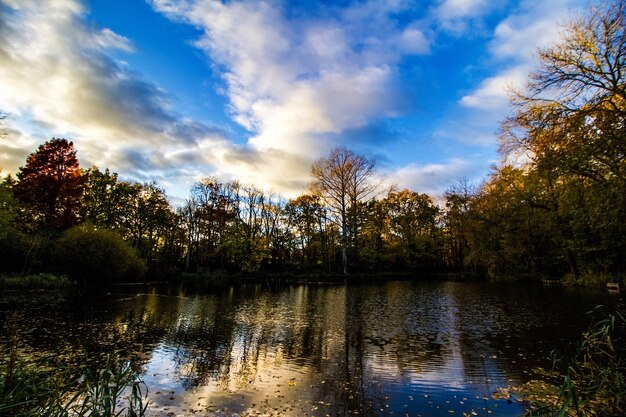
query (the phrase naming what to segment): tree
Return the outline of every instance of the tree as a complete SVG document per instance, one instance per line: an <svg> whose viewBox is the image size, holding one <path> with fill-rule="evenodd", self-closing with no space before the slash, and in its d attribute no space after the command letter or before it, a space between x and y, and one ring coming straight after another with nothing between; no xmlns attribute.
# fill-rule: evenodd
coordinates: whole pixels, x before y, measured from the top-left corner
<svg viewBox="0 0 626 417"><path fill-rule="evenodd" d="M0 239L3 239L7 234L14 216L15 204L11 189L11 179L8 177L0 182Z"/></svg>
<svg viewBox="0 0 626 417"><path fill-rule="evenodd" d="M107 168L103 173L95 166L86 171L86 184L82 199L81 216L81 220L89 222L96 225L102 225L112 228L119 226L121 210L123 210L124 184L118 181L118 173L111 173Z"/></svg>
<svg viewBox="0 0 626 417"><path fill-rule="evenodd" d="M301 255L301 263L306 266L315 266L321 260L326 261L327 257L327 250L324 237L325 227L325 211L319 196L308 194L304 194L289 201L285 208L285 212L288 218L288 222L295 230L294 234L297 240L297 244Z"/></svg>
<svg viewBox="0 0 626 417"><path fill-rule="evenodd" d="M332 218L341 228L342 246L342 271L345 275L348 271L348 257L349 237L351 237L355 250L355 254L358 258L358 204L375 191L375 186L370 183L371 178L376 163L343 147L337 147L331 151L327 157L319 159L313 164L311 172L314 179L311 185L313 192L321 197L329 208Z"/></svg>
<svg viewBox="0 0 626 417"><path fill-rule="evenodd" d="M523 153L530 156L539 169L579 175L594 181L604 181L616 178L626 185L626 59L625 4L621 1L593 8L588 15L573 21L567 25L560 41L556 45L539 51L539 67L531 74L527 94L517 92L513 98L516 111L514 116L503 123L503 134L501 138L501 149L505 156Z"/></svg>
<svg viewBox="0 0 626 417"><path fill-rule="evenodd" d="M626 9L623 0L600 5L565 27L561 40L551 47L539 51L539 67L530 77L528 93L516 93L514 98L515 114L503 123L503 133L501 137L501 151L505 159L522 154L529 160L524 169L535 177L553 197L550 204L544 205L562 237L558 241L569 265L570 274L578 278L583 268L592 274L602 273L614 274L624 270L626 262L621 255L626 247L623 237L625 232L626 201L623 191L626 187Z"/></svg>
<svg viewBox="0 0 626 417"><path fill-rule="evenodd" d="M399 192L390 192L384 201L391 219L391 232L400 239L402 252L407 260L406 265L413 268L418 266L425 267L432 267L439 255L435 246L435 232L439 210L428 195L405 189Z"/></svg>
<svg viewBox="0 0 626 417"><path fill-rule="evenodd" d="M477 196L478 192L477 188L469 184L466 178L461 178L458 183L450 187L445 193L445 232L449 246L448 250L449 256L448 264L454 269L458 271L465 271L466 256L469 254L469 246L468 242L470 222L470 208Z"/></svg>
<svg viewBox="0 0 626 417"><path fill-rule="evenodd" d="M29 209L36 223L46 226L54 225L63 229L77 223L85 181L85 177L81 171L72 142L59 138L54 138L39 146L38 150L28 156L25 166L20 168L17 174L18 181L14 188L14 192L16 199Z"/></svg>

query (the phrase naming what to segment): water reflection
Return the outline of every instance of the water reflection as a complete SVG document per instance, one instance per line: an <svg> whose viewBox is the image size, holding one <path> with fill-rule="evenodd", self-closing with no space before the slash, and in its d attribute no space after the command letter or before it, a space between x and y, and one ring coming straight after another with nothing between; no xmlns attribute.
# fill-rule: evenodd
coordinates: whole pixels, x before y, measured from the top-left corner
<svg viewBox="0 0 626 417"><path fill-rule="evenodd" d="M204 413L209 415L256 414L341 416L426 415L520 415L525 405L491 398L497 388L526 382L531 368L548 365L547 356L551 348L570 349L584 324L584 312L597 302L605 302L608 295L518 286L496 286L484 284L387 282L376 284L344 286L289 286L275 289L255 285L211 293L195 293L184 287L138 289L123 286L105 297L77 293L49 299L3 295L0 311L13 313L12 326L19 329L20 349L48 356L80 355L94 362L112 350L141 364L152 401L151 412L155 415ZM0 341L6 348L8 332L4 328Z"/></svg>

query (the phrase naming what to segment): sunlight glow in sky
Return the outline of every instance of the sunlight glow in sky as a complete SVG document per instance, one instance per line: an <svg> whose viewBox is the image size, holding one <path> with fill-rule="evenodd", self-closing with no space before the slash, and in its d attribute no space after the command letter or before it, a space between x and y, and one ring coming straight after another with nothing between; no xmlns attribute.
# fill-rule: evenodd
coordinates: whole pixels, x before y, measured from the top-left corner
<svg viewBox="0 0 626 417"><path fill-rule="evenodd" d="M110 168L124 179L159 182L175 203L186 197L190 186L202 177L216 176L224 180L236 179L290 197L306 191L312 162L340 144L377 161L377 173L384 182L437 196L463 176L478 183L497 160L497 125L509 112L507 87L523 85L534 64L537 47L550 45L558 36L560 27L589 4L587 0L412 0L331 1L99 0L0 0L0 109L9 114L7 137L0 141L0 167L2 174L15 173L35 147L54 136L73 139L82 167Z"/></svg>

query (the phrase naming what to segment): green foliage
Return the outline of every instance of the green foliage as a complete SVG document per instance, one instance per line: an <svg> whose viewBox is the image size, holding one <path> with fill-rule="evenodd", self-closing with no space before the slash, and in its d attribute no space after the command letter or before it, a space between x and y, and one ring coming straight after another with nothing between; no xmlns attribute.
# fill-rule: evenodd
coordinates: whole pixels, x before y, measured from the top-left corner
<svg viewBox="0 0 626 417"><path fill-rule="evenodd" d="M64 288L70 286L71 282L68 277L61 275L56 275L44 273L39 273L37 274L17 275L0 277L0 289L17 289L21 290L36 289L51 289Z"/></svg>
<svg viewBox="0 0 626 417"><path fill-rule="evenodd" d="M55 257L59 270L73 279L84 283L105 283L127 279L137 280L142 277L146 269L144 262L139 258L135 250L115 232L110 230L97 228L92 225L81 225L68 230L63 234L57 243Z"/></svg>
<svg viewBox="0 0 626 417"><path fill-rule="evenodd" d="M12 357L8 365L0 368L0 415L9 415L17 417L25 416L46 415L53 415L50 412L57 400L52 398L56 386L58 382L46 372L27 367L17 361Z"/></svg>

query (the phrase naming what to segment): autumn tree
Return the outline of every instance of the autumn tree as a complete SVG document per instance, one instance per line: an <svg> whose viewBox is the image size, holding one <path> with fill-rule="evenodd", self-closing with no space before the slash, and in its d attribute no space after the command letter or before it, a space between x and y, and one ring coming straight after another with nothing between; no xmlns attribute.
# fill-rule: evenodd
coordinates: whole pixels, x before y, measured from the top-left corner
<svg viewBox="0 0 626 417"><path fill-rule="evenodd" d="M235 220L235 211L233 210L231 186L213 177L208 177L202 179L193 185L191 189L190 197L186 206L185 217L192 238L191 243L196 262L201 266L215 266L223 268L226 262L225 253L225 237L230 225Z"/></svg>
<svg viewBox="0 0 626 417"><path fill-rule="evenodd" d="M285 211L288 218L289 225L293 227L299 253L301 257L301 264L308 266L315 266L319 262L325 264L328 256L328 251L324 234L326 229L326 214L320 197L312 194L303 194L294 199L290 200L286 206Z"/></svg>
<svg viewBox="0 0 626 417"><path fill-rule="evenodd" d="M399 238L402 257L406 258L406 265L411 268L422 267L432 268L439 257L439 251L437 247L436 230L439 210L432 200L428 195L404 189L398 192L390 192L384 201L391 219L391 233Z"/></svg>
<svg viewBox="0 0 626 417"><path fill-rule="evenodd" d="M62 228L66 228L78 222L79 211L81 204L81 197L84 191L85 177L80 168L73 142L59 138L55 138L39 146L38 150L28 156L25 166L20 168L17 174L18 181L14 188L15 198L29 210L37 224L48 226L52 225Z"/></svg>
<svg viewBox="0 0 626 417"><path fill-rule="evenodd" d="M531 75L527 91L514 95L515 114L504 122L500 145L503 157L509 160L522 154L527 161L525 169L534 172L545 186L542 192L554 195L550 205L545 206L564 239L560 239L561 249L567 259L571 275L578 277L583 269L609 274L625 270L626 262L617 254L626 250L623 237L626 232L626 199L623 191L626 187L626 36L624 29L626 15L624 1L601 4L565 27L561 39L553 46L539 51L539 67Z"/></svg>
<svg viewBox="0 0 626 417"><path fill-rule="evenodd" d="M501 145L502 152L506 155L523 153L530 156L539 169L557 171L579 175L595 182L615 178L626 182L626 144L624 133L626 118L626 59L625 6L623 2L613 2L593 9L585 16L568 24L559 42L553 46L539 51L539 67L530 76L527 93L517 92L514 97L515 115L505 122Z"/></svg>
<svg viewBox="0 0 626 417"><path fill-rule="evenodd" d="M375 187L371 182L371 177L374 172L375 162L353 152L343 147L337 147L331 151L329 155L314 162L311 172L314 179L311 185L313 193L320 196L328 206L331 217L339 226L341 230L342 262L342 271L345 275L348 271L348 250L351 240L355 250L355 254L358 258L358 204L374 193Z"/></svg>

